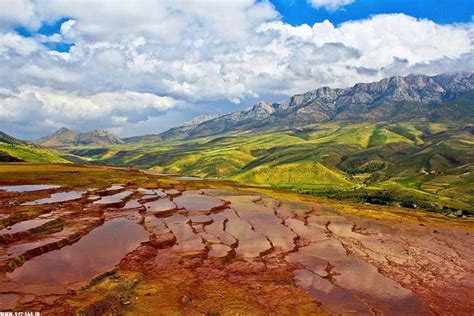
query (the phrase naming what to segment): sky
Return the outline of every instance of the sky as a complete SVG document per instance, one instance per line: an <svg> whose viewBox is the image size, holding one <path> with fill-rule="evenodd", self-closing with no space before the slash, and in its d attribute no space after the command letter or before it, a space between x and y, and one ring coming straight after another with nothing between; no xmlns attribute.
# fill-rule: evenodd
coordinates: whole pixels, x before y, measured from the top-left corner
<svg viewBox="0 0 474 316"><path fill-rule="evenodd" d="M34 139L51 133L63 126L81 131L105 129L122 137L158 133L203 114L223 114L248 108L261 100L275 102L322 86L348 87L358 82L373 82L389 76L417 73L431 75L445 72L474 71L474 0L228 0L172 1L126 0L1 0L0 8L0 130L22 139Z"/></svg>

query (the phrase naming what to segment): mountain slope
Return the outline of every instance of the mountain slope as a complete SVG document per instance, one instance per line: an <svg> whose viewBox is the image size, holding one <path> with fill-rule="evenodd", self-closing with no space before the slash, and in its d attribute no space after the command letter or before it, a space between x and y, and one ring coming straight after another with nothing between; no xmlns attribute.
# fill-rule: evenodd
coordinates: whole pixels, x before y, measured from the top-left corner
<svg viewBox="0 0 474 316"><path fill-rule="evenodd" d="M54 133L45 137L39 139L35 141L38 144L45 147L58 148L64 147L81 146L91 145L98 146L105 146L109 145L120 144L124 142L112 133L105 131L98 131L98 130L82 133L63 127Z"/></svg>
<svg viewBox="0 0 474 316"><path fill-rule="evenodd" d="M9 135L5 133L0 131L0 143L8 144L13 145L27 145L27 142L22 141Z"/></svg>
<svg viewBox="0 0 474 316"><path fill-rule="evenodd" d="M124 139L125 143L76 145L80 136L68 130L63 131L65 141L72 139L71 144L60 149L89 161L203 177L234 180L248 185L269 186L336 198L347 198L365 202L416 207L445 212L474 212L474 75L466 73L457 73L431 77L421 76L394 77L374 83L359 84L347 89L322 88L295 96L284 102L272 104L261 102L248 111L238 112L207 120L197 120L190 124L174 128L159 135L148 135Z"/></svg>
<svg viewBox="0 0 474 316"><path fill-rule="evenodd" d="M393 77L372 83L360 83L346 89L333 89L325 87L292 97L284 102L271 104L262 101L249 110L225 115L191 126L182 126L171 129L159 135L161 139L185 139L241 131L255 130L262 131L281 130L305 125L333 121L368 122L387 121L395 121L419 118L425 118L430 120L445 119L473 119L474 108L474 73L454 73L438 75L431 77L423 75L410 75L406 77Z"/></svg>
<svg viewBox="0 0 474 316"><path fill-rule="evenodd" d="M35 145L15 138L0 131L0 162L16 162L55 163L67 163L68 161L61 157L62 154L58 152L41 148Z"/></svg>
<svg viewBox="0 0 474 316"><path fill-rule="evenodd" d="M79 134L79 133L73 130L63 127L58 130L54 133L50 135L46 136L35 141L38 144L47 147L54 147L71 146L75 146L75 141Z"/></svg>
<svg viewBox="0 0 474 316"><path fill-rule="evenodd" d="M309 125L302 128L294 128L282 131L256 133L238 132L224 136L219 135L185 140L163 140L159 142L132 146L125 144L101 148L74 148L71 153L99 162L117 165L151 169L166 173L177 173L208 178L230 179L245 184L284 188L317 195L353 199L366 202L385 204L400 204L411 207L416 206L440 211L443 207L454 209L474 210L474 127L455 121L448 121L433 123L426 120L409 120L399 122L365 123L353 123L342 121Z"/></svg>

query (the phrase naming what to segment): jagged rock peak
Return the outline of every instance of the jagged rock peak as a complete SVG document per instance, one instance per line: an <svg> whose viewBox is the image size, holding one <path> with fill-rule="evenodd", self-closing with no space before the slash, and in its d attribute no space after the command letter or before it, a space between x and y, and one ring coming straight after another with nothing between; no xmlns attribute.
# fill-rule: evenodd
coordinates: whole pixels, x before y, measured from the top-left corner
<svg viewBox="0 0 474 316"><path fill-rule="evenodd" d="M218 115L214 114L203 114L205 115L201 115L197 116L190 120L182 124L181 126L190 126L197 125L204 122L211 120L218 117Z"/></svg>

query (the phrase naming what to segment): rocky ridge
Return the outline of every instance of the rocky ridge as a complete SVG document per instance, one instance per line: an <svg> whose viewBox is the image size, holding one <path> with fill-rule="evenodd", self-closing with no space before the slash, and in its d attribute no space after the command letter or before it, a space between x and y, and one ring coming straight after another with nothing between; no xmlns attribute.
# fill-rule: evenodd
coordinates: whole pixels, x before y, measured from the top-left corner
<svg viewBox="0 0 474 316"><path fill-rule="evenodd" d="M236 131L255 130L277 130L337 120L352 121L395 121L419 117L434 121L440 117L446 119L472 119L472 103L457 105L458 98L463 98L469 101L473 99L474 81L474 74L463 72L433 76L419 75L411 75L404 77L396 76L371 83L359 83L350 88L342 89L335 89L324 87L301 94L296 95L287 100L277 103L261 102L255 105L249 110L227 114L192 126L177 127L160 134L160 139L181 139L192 138Z"/></svg>

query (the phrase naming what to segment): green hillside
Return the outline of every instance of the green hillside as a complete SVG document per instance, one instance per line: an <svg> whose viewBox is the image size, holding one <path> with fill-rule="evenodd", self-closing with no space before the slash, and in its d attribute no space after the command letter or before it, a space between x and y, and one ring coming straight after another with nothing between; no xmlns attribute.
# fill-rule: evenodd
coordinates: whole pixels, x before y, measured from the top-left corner
<svg viewBox="0 0 474 316"><path fill-rule="evenodd" d="M61 153L49 150L36 147L32 145L25 146L0 143L0 161L20 161L42 163L65 163L69 162L69 161L61 157Z"/></svg>
<svg viewBox="0 0 474 316"><path fill-rule="evenodd" d="M105 148L86 146L67 149L70 153L88 160L117 165L151 169L166 173L177 173L207 178L230 179L244 184L285 188L306 193L383 204L392 204L437 210L448 209L474 210L473 166L474 156L473 126L461 126L452 122L433 123L422 121L406 121L394 123L344 123L340 122L314 125L279 132L263 133L238 133L184 140L149 142L110 146Z"/></svg>
<svg viewBox="0 0 474 316"><path fill-rule="evenodd" d="M61 157L63 154L59 152L47 149L44 149L24 141L17 139L2 132L0 132L0 162L23 162L46 163L65 163L69 161Z"/></svg>

